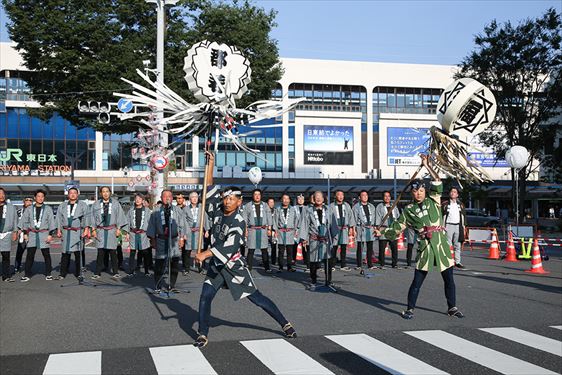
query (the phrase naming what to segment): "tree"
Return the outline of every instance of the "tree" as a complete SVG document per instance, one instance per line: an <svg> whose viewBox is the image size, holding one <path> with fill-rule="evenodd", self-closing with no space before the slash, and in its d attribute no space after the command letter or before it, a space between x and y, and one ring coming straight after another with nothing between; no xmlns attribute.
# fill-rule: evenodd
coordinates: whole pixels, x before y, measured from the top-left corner
<svg viewBox="0 0 562 375"><path fill-rule="evenodd" d="M48 119L56 112L78 126L92 126L101 131L129 132L137 128L139 124L115 122L105 125L79 115L77 109L78 100L116 101L113 91L127 92L130 88L119 79L123 77L139 82L135 69L143 69L142 61L150 59L154 65L156 48L156 13L154 5L142 0L1 0L11 22L8 27L9 35L22 55L27 68L37 73L29 75L28 82L34 98L44 106L33 114ZM194 102L184 79L183 59L192 43L205 39L232 44L241 49L252 64L253 79L248 92L240 103L269 98L277 80L281 78L276 41L270 38L269 34L274 25L275 13L266 11L247 2L227 4L204 0L182 0L174 7L166 9L165 83L190 101Z"/></svg>
<svg viewBox="0 0 562 375"><path fill-rule="evenodd" d="M562 57L561 46L562 37L561 16L552 8L536 19L527 19L514 26L509 22L498 24L495 20L485 27L483 33L476 35L475 40L476 48L462 60L457 77L472 77L491 89L498 103L498 111L494 124L479 136L484 145L492 147L498 157L503 157L510 146L519 145L526 147L529 151L531 160L538 160L538 165L521 169L519 173L521 202L525 202L526 178L540 166L546 167L553 165L560 169L560 162L557 166L553 156L545 153L545 141L549 142L553 140L557 131L561 130Z"/></svg>

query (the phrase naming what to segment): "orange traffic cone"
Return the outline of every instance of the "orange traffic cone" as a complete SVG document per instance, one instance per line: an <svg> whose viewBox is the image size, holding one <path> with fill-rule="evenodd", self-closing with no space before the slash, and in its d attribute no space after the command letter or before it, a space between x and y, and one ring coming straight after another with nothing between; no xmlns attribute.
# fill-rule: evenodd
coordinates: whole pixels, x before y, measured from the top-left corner
<svg viewBox="0 0 562 375"><path fill-rule="evenodd" d="M303 260L302 243L299 243L297 247L296 260Z"/></svg>
<svg viewBox="0 0 562 375"><path fill-rule="evenodd" d="M542 262L542 260L538 243L538 239L536 237L534 238L533 247L531 265L531 269L527 270L525 270L525 272L541 274L546 274L551 273L543 269Z"/></svg>
<svg viewBox="0 0 562 375"><path fill-rule="evenodd" d="M404 232L401 232L401 233L398 239L397 245L397 249L398 251L402 251L406 250L406 249L404 245Z"/></svg>
<svg viewBox="0 0 562 375"><path fill-rule="evenodd" d="M492 242L490 246L488 259L494 259L496 260L500 258L500 250L496 231L494 228L492 235Z"/></svg>
<svg viewBox="0 0 562 375"><path fill-rule="evenodd" d="M508 238L507 243L506 256L503 261L512 262L518 262L519 260L517 259L516 250L514 244L513 237L511 231L508 231Z"/></svg>
<svg viewBox="0 0 562 375"><path fill-rule="evenodd" d="M354 248L355 246L354 236L349 236L348 248Z"/></svg>
<svg viewBox="0 0 562 375"><path fill-rule="evenodd" d="M387 242L385 249L385 256L390 256L391 254L389 245Z"/></svg>

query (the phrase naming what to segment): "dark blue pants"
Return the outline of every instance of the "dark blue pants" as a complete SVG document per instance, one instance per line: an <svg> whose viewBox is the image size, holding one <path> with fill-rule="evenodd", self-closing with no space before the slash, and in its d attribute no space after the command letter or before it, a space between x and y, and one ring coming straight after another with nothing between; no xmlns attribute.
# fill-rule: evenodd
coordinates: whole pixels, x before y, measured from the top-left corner
<svg viewBox="0 0 562 375"><path fill-rule="evenodd" d="M211 304L217 292L214 287L204 282L199 303L199 334L207 336L209 329L209 323L211 312ZM288 322L273 301L272 301L257 290L247 297L252 303L260 307L283 327Z"/></svg>
<svg viewBox="0 0 562 375"><path fill-rule="evenodd" d="M442 277L444 282L444 289L447 302L449 309L456 306L456 294L454 281L453 276L453 267L449 267L449 268L441 272ZM415 272L414 278L408 292L408 309L414 309L416 305L417 298L422 285L429 271L423 271L416 269Z"/></svg>

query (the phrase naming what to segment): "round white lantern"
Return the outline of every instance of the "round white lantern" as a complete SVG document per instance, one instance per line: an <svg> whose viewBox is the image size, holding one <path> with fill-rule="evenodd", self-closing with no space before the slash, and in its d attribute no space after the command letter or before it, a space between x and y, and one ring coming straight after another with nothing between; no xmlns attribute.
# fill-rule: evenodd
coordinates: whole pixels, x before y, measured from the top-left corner
<svg viewBox="0 0 562 375"><path fill-rule="evenodd" d="M516 169L520 169L526 166L528 162L529 156L528 150L525 147L516 145L511 147L506 153L505 158L507 162L511 167Z"/></svg>
<svg viewBox="0 0 562 375"><path fill-rule="evenodd" d="M491 91L486 87L477 81L471 78L461 78L447 87L439 99L437 106L437 118L444 130L451 134L463 137L468 137L476 135L480 133L493 123L497 108L496 101Z"/></svg>
<svg viewBox="0 0 562 375"><path fill-rule="evenodd" d="M260 168L258 167L252 167L248 172L248 176L250 181L255 185L257 186L261 181L262 179L262 172Z"/></svg>

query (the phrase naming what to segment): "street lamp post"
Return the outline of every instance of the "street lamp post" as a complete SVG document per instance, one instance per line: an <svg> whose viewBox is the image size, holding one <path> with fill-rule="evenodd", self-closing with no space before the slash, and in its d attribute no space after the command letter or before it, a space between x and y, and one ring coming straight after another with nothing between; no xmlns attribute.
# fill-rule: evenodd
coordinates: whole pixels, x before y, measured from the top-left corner
<svg viewBox="0 0 562 375"><path fill-rule="evenodd" d="M159 83L164 83L164 47L165 25L165 5L175 5L179 0L146 0L146 2L156 4L157 16L157 38L156 69L155 74ZM156 122L158 123L157 127L159 136L159 145L165 150L168 146L168 135L164 133L164 126L160 124L164 116L163 110L162 106L157 108ZM165 180L164 171L158 173L157 178L157 185L154 191L155 197L159 197L164 187Z"/></svg>

